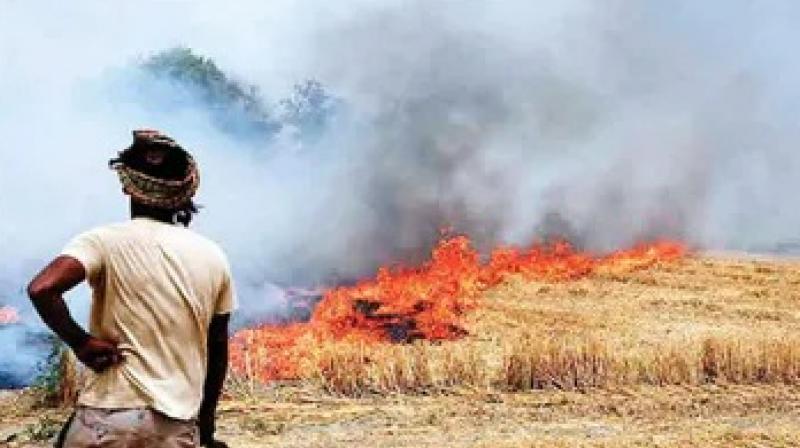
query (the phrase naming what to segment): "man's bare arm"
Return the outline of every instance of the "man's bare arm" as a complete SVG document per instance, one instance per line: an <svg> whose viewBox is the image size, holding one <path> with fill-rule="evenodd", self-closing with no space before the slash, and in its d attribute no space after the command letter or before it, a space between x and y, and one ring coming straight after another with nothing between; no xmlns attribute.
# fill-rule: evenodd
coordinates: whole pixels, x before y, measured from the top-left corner
<svg viewBox="0 0 800 448"><path fill-rule="evenodd" d="M208 360L207 373L204 386L204 394L198 418L202 446L219 447L227 446L214 440L216 410L228 368L228 328L230 317L229 313L213 316L209 329L208 342Z"/></svg>
<svg viewBox="0 0 800 448"><path fill-rule="evenodd" d="M85 269L79 261L71 257L61 256L54 260L39 273L31 282L28 287L28 293L35 308L47 326L59 336L66 344L72 348L78 358L89 367L96 371L101 371L121 361L121 356L115 343L94 338L85 331L72 317L62 295L83 281L86 277Z"/></svg>

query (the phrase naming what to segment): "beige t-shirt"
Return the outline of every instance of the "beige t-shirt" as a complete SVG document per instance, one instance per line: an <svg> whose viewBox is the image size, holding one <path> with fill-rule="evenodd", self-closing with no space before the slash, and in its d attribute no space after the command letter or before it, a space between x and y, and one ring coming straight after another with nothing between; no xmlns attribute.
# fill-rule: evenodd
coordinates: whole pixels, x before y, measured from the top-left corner
<svg viewBox="0 0 800 448"><path fill-rule="evenodd" d="M86 384L79 396L79 404L99 408L150 407L171 417L186 420L196 417L202 398L207 362L207 340L209 324L214 314L229 314L235 307L235 297L228 263L221 249L211 241L186 228L143 218L137 218L127 222L100 227L79 235L66 246L62 254L79 260L85 268L93 296L90 318L90 332L95 337L117 340L124 356L124 362L99 374L90 373Z"/></svg>

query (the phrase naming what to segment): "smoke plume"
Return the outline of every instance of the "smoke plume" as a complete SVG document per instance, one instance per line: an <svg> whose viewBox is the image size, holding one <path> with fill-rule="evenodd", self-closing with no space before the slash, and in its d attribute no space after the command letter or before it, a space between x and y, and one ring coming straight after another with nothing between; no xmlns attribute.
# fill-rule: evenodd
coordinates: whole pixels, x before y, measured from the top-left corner
<svg viewBox="0 0 800 448"><path fill-rule="evenodd" d="M800 65L793 53L800 8L794 2L692 1L434 2L427 1L241 2L223 8L210 2L113 4L89 0L65 5L42 1L4 2L0 8L0 228L0 304L21 306L25 331L40 324L23 297L25 283L75 233L103 223L126 219L127 205L105 161L130 142L130 129L149 126L164 130L196 155L203 175L198 200L204 207L194 226L220 243L231 256L245 316L257 320L269 315L281 300L281 285L325 284L367 275L382 263L412 263L423 258L444 227L470 234L482 249L501 243L525 244L550 235L566 235L587 249L606 250L649 238L678 238L700 248L768 251L793 247L800 227L800 213L791 200L800 186L798 140ZM201 101L176 101L174 85L141 73L142 59L181 45L211 59L230 76L258 87L266 103L274 106L304 79L317 79L340 103L314 139L287 123L265 138L245 137L214 125L214 108ZM72 298L77 313L85 316L88 299L84 289ZM1 345L20 339L17 330L0 330Z"/></svg>

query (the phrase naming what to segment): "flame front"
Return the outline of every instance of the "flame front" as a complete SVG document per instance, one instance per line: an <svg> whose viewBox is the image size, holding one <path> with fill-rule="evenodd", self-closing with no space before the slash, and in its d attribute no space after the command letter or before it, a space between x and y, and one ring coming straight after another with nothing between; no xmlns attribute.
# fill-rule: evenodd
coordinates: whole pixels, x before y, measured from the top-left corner
<svg viewBox="0 0 800 448"><path fill-rule="evenodd" d="M231 364L233 370L265 381L296 378L302 360L308 358L303 348L311 345L302 343L329 339L373 343L406 342L419 339L438 341L459 339L469 333L462 326L464 316L478 306L481 293L514 275L533 280L558 281L575 280L603 270L619 270L628 271L646 268L658 262L674 260L683 256L687 250L681 243L663 242L642 245L601 257L576 251L567 243L562 242L549 245L536 245L526 250L510 247L495 248L486 263L481 263L480 257L467 237L457 236L441 240L433 251L430 261L417 268L380 268L375 278L361 281L355 285L327 290L308 322L281 326L271 325L239 331L231 340Z"/></svg>

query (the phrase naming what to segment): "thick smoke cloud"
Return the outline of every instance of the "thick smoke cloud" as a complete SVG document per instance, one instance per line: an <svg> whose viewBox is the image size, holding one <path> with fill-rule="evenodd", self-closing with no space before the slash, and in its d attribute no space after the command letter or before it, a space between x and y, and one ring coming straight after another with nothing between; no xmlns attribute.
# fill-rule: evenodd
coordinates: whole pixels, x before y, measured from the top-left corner
<svg viewBox="0 0 800 448"><path fill-rule="evenodd" d="M126 4L92 1L64 4L3 1L0 8L0 250L5 257L0 275L0 303L24 306L23 285L73 234L95 225L126 218L126 207L113 174L103 168L108 158L129 142L131 128L146 126L162 128L195 152L204 171L199 201L205 205L195 227L220 242L230 254L242 296L243 314L259 319L273 310L282 293L269 284L311 284L345 280L372 272L377 265L422 259L444 226L471 234L483 250L497 243L526 243L549 234L566 234L585 247L604 251L648 238L677 237L704 249L772 250L797 240L800 216L792 200L800 184L798 155L800 66L792 51L800 9L794 2L692 1L438 2L433 1L241 2L222 8L211 2L163 2ZM323 134L312 142L297 139L291 128L266 141L243 140L217 129L203 106L175 108L168 96L144 95L137 60L180 44L209 57L230 74L259 86L269 101L288 95L293 84L308 78L320 80L344 104ZM88 300L84 291L72 299L83 314ZM31 326L38 320L24 307L24 319Z"/></svg>

